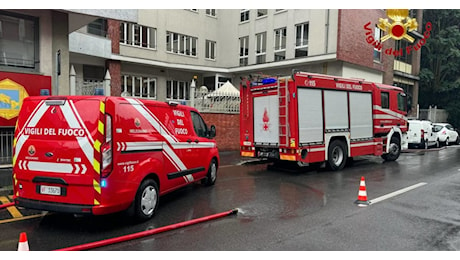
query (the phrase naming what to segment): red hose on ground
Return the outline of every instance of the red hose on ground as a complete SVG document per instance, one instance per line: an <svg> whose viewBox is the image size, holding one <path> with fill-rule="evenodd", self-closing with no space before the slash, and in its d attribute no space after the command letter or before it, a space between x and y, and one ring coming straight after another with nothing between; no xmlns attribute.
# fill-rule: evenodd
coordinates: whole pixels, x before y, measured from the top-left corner
<svg viewBox="0 0 460 260"><path fill-rule="evenodd" d="M12 206L16 205L13 203L15 202L11 202L11 203L2 204L0 205L0 209L6 208Z"/></svg>
<svg viewBox="0 0 460 260"><path fill-rule="evenodd" d="M237 208L232 210L200 218L182 222L154 229L117 237L99 241L70 247L54 250L55 251L80 251L109 245L139 238L144 237L179 228L211 220L226 216L237 213Z"/></svg>

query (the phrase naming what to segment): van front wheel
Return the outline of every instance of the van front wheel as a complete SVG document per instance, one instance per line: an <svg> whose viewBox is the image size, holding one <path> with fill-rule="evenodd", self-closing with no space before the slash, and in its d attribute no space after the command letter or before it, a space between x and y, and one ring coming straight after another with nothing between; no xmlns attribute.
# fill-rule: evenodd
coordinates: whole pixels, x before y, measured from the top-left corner
<svg viewBox="0 0 460 260"><path fill-rule="evenodd" d="M135 199L135 216L140 220L147 220L151 218L154 214L159 204L159 192L157 183L151 179L145 179L141 184L137 192Z"/></svg>
<svg viewBox="0 0 460 260"><path fill-rule="evenodd" d="M216 159L212 159L212 160L208 169L208 171L206 177L202 180L202 184L206 186L209 186L214 185L215 182L217 178L217 170L218 168Z"/></svg>

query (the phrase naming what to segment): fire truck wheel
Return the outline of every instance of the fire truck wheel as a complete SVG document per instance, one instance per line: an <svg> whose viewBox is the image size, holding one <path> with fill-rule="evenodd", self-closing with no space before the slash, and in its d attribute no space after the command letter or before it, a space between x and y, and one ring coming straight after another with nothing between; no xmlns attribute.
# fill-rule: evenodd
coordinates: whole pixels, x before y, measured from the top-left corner
<svg viewBox="0 0 460 260"><path fill-rule="evenodd" d="M329 146L328 155L328 164L330 169L335 171L343 169L347 161L347 152L346 145L342 141L335 139L337 140L333 140Z"/></svg>
<svg viewBox="0 0 460 260"><path fill-rule="evenodd" d="M385 154L382 155L382 158L387 161L394 161L398 159L401 152L401 148L399 140L399 138L393 136L392 138L391 136L390 144L389 153Z"/></svg>
<svg viewBox="0 0 460 260"><path fill-rule="evenodd" d="M135 198L135 216L140 220L146 220L151 218L154 214L159 204L159 192L157 183L151 179L147 179L142 182L139 188Z"/></svg>
<svg viewBox="0 0 460 260"><path fill-rule="evenodd" d="M215 159L212 159L212 160L209 167L208 172L205 179L202 180L202 184L206 186L209 186L214 185L215 182L217 177L217 167L218 169L217 163Z"/></svg>

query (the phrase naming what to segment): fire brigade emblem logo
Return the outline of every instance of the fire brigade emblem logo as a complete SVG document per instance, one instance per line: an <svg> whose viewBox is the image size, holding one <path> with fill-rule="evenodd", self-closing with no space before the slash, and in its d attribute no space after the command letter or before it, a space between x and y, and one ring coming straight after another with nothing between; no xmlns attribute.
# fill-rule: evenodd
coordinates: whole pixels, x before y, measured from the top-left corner
<svg viewBox="0 0 460 260"><path fill-rule="evenodd" d="M29 155L33 156L35 154L36 150L34 146L32 145L31 144L28 148L28 151Z"/></svg>
<svg viewBox="0 0 460 260"><path fill-rule="evenodd" d="M418 24L415 18L409 18L409 9L386 9L387 16L394 22L390 23L387 19L380 18L378 26L381 30L389 33L381 38L381 43L390 38L397 40L405 39L411 43L413 43L415 39L406 33L417 29Z"/></svg>
<svg viewBox="0 0 460 260"><path fill-rule="evenodd" d="M263 129L264 131L268 131L269 129L269 119L270 121L267 109L265 108L262 120L263 122Z"/></svg>
<svg viewBox="0 0 460 260"><path fill-rule="evenodd" d="M136 127L140 127L141 123L139 118L135 118L134 123Z"/></svg>

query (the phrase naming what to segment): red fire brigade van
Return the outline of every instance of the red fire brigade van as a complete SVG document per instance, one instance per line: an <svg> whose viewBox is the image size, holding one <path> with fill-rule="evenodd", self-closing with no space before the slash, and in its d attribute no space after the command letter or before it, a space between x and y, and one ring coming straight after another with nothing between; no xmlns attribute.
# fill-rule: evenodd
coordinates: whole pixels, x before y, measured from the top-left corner
<svg viewBox="0 0 460 260"><path fill-rule="evenodd" d="M215 126L208 127L196 109L180 104L130 98L95 96L54 96L52 97L29 97L24 100L17 122L14 141L13 173L15 204L20 207L59 212L101 215L128 209L141 219L148 219L153 216L158 206L160 196L184 186L199 181L206 185L212 185L216 181L219 156L216 143L213 139L216 133Z"/></svg>
<svg viewBox="0 0 460 260"><path fill-rule="evenodd" d="M401 88L359 80L301 72L294 72L291 76L279 78L259 78L243 80L241 84L240 125L240 156L251 157L268 158L276 161L293 161L302 166L318 162L326 162L333 171L343 169L348 158L365 155L381 156L386 160L395 160L399 157L407 129L406 96Z"/></svg>

